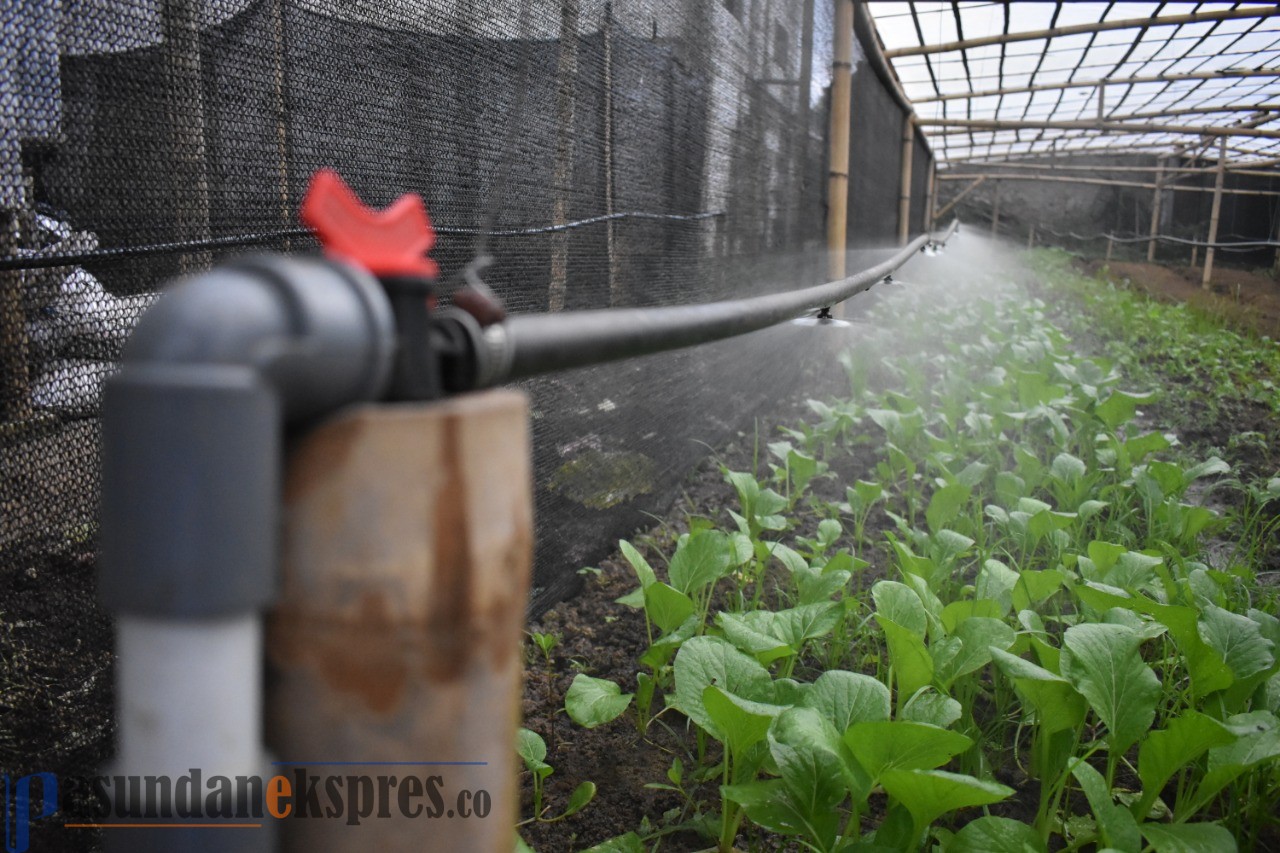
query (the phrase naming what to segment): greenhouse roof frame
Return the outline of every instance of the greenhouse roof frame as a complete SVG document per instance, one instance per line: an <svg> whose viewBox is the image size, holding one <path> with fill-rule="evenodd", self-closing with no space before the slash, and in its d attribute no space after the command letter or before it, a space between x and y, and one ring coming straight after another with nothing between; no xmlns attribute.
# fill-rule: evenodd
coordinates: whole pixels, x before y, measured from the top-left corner
<svg viewBox="0 0 1280 853"><path fill-rule="evenodd" d="M1274 3L1110 2L1065 3L995 2L866 3L875 25L884 57L891 65L941 168L1085 154L1143 154L1215 159L1225 149L1228 169L1271 166L1280 153L1280 6Z"/></svg>

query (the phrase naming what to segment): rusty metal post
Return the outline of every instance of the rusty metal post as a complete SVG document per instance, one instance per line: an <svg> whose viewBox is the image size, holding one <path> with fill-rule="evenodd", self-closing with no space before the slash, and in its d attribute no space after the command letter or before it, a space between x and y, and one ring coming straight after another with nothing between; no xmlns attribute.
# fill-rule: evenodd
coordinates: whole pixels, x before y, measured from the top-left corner
<svg viewBox="0 0 1280 853"><path fill-rule="evenodd" d="M373 797L386 785L390 802L385 816L368 815L353 827L349 818L282 820L283 851L437 851L510 852L518 805L515 734L520 712L522 664L520 650L532 556L532 496L527 399L514 391L493 391L420 406L357 408L302 437L292 452L285 481L281 600L268 624L268 741L281 762L318 762L284 768L289 781L301 767L308 776L371 777ZM428 818L434 799L424 792L433 786L440 793L440 815Z"/></svg>

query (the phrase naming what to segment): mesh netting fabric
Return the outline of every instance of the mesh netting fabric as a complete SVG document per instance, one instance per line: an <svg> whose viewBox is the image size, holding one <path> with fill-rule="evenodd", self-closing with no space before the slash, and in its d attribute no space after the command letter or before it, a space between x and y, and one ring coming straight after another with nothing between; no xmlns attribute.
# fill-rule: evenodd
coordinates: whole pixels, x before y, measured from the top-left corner
<svg viewBox="0 0 1280 853"><path fill-rule="evenodd" d="M0 743L3 767L87 773L108 753L110 630L91 594L98 493L100 393L136 320L166 283L245 251L313 251L315 243L298 228L296 212L311 173L335 167L368 203L381 207L405 192L421 193L441 234L434 254L449 278L475 257L479 231L490 230L488 282L513 312L692 303L814 284L822 279L832 25L831 3L748 0L535 0L506 4L420 0L385 3L266 0L23 0L0 9L0 463L0 574L24 595L5 597L5 655L37 653L57 678L82 678L85 659L98 686L74 695L90 745L58 736ZM670 502L693 462L763 407L794 393L828 341L781 328L710 346L533 380L537 534L536 607L566 593L583 567ZM903 113L855 47L850 241L863 248L895 241ZM5 684L2 730L30 732L38 700ZM913 169L912 232L922 229L928 153L918 146ZM49 621L63 603L83 618ZM850 272L883 253L853 257Z"/></svg>

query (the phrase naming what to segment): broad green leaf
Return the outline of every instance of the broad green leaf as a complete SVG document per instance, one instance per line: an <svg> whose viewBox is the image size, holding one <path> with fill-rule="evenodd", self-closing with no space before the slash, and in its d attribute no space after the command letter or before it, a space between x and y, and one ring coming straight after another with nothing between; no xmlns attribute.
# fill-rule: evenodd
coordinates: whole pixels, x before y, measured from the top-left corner
<svg viewBox="0 0 1280 853"><path fill-rule="evenodd" d="M833 725L837 731L843 732L856 722L888 721L891 709L889 690L878 680L868 675L838 670L828 670L818 677L804 697L801 704L818 712Z"/></svg>
<svg viewBox="0 0 1280 853"><path fill-rule="evenodd" d="M1173 824L1148 823L1141 826L1141 831L1155 853L1233 853L1238 849L1234 838L1229 831L1219 825L1207 823Z"/></svg>
<svg viewBox="0 0 1280 853"><path fill-rule="evenodd" d="M770 552L772 556L780 562L791 572L796 572L808 567L807 561L796 551L781 543L769 543Z"/></svg>
<svg viewBox="0 0 1280 853"><path fill-rule="evenodd" d="M1139 746L1138 771L1143 789L1143 797L1134 810L1135 816L1144 817L1171 777L1211 748L1225 745L1234 741L1236 736L1218 721L1193 710L1185 710L1164 729L1151 732Z"/></svg>
<svg viewBox="0 0 1280 853"><path fill-rule="evenodd" d="M514 842L514 853L536 853L517 833ZM595 849L597 848L591 848L596 853L601 853Z"/></svg>
<svg viewBox="0 0 1280 853"><path fill-rule="evenodd" d="M999 619L1005 615L1009 609L1008 605L1002 606L1000 602L992 599L979 597L980 598L954 601L944 607L941 612L941 622L947 633L954 633L958 625L964 621L973 617ZM981 571L978 578L981 582Z"/></svg>
<svg viewBox="0 0 1280 853"><path fill-rule="evenodd" d="M887 771L893 769L926 769L940 767L956 755L970 748L974 742L966 736L953 731L926 724L900 721L857 722L844 733L844 740L863 768L874 778L879 778Z"/></svg>
<svg viewBox="0 0 1280 853"><path fill-rule="evenodd" d="M818 471L818 463L815 458L795 450L790 450L787 455L786 460L790 478L797 492L802 492Z"/></svg>
<svg viewBox="0 0 1280 853"><path fill-rule="evenodd" d="M731 755L736 756L763 740L773 719L782 711L783 707L752 701L733 695L712 684L704 688L701 699L707 714L714 725L709 731L725 744Z"/></svg>
<svg viewBox="0 0 1280 853"><path fill-rule="evenodd" d="M733 557L727 537L723 533L713 530L704 530L693 534L677 550L670 561L669 576L673 587L686 595L690 595L722 577L728 569Z"/></svg>
<svg viewBox="0 0 1280 853"><path fill-rule="evenodd" d="M944 486L934 491L926 511L926 519L929 529L935 533L947 527L960 513L968 501L972 490L967 486L958 484Z"/></svg>
<svg viewBox="0 0 1280 853"><path fill-rule="evenodd" d="M1275 662L1271 641L1263 637L1258 622L1213 605L1207 605L1201 611L1198 628L1201 639L1218 653L1238 680L1242 680L1271 668Z"/></svg>
<svg viewBox="0 0 1280 853"><path fill-rule="evenodd" d="M910 587L896 581L879 581L872 587L872 596L878 615L921 637L926 633L927 619L925 607L919 597Z"/></svg>
<svg viewBox="0 0 1280 853"><path fill-rule="evenodd" d="M586 728L590 729L614 720L626 710L632 699L632 694L623 694L617 684L609 680L590 677L578 672L565 696L565 708L571 719Z"/></svg>
<svg viewBox="0 0 1280 853"><path fill-rule="evenodd" d="M885 634L891 663L896 676L900 704L904 697L914 694L916 690L932 682L934 671L933 660L923 641L922 635L901 626L895 622L877 614L877 620Z"/></svg>
<svg viewBox="0 0 1280 853"><path fill-rule="evenodd" d="M677 627L654 642L640 657L640 663L651 668L655 673L665 667L684 642L694 636L702 625L700 615L693 614Z"/></svg>
<svg viewBox="0 0 1280 853"><path fill-rule="evenodd" d="M1086 701L1067 680L1033 663L999 649L991 649L992 658L999 669L1013 682L1016 689L1035 709L1039 725L1049 734L1059 731L1073 729L1083 720L1086 712Z"/></svg>
<svg viewBox="0 0 1280 853"><path fill-rule="evenodd" d="M753 657L761 663L767 665L775 660L796 654L796 650L784 641L771 633L759 630L740 615L721 611L716 618L717 623L723 631L726 638L737 648Z"/></svg>
<svg viewBox="0 0 1280 853"><path fill-rule="evenodd" d="M1125 851L1139 851L1141 847L1141 838L1136 820L1128 810L1115 803L1103 777L1097 770L1083 760L1075 759L1071 767L1071 772L1084 792L1096 819L1105 846Z"/></svg>
<svg viewBox="0 0 1280 853"><path fill-rule="evenodd" d="M597 789L595 783L590 781L584 781L575 788L570 797L568 806L560 817L567 817L577 813L587 806L596 797Z"/></svg>
<svg viewBox="0 0 1280 853"><path fill-rule="evenodd" d="M1176 605L1163 605L1141 595L1131 595L1120 590L1091 583L1075 586L1073 591L1083 602L1099 612L1104 612L1113 607L1125 607L1151 616L1165 625L1186 662L1194 697L1202 697L1231 685L1234 679L1230 669L1224 665L1222 657L1200 637L1197 621L1199 614L1194 608Z"/></svg>
<svg viewBox="0 0 1280 853"><path fill-rule="evenodd" d="M1012 628L999 619L974 617L961 622L957 627L952 637L961 641L960 651L943 665L935 660L935 678L945 690L954 680L981 669L991 660L990 648L1009 649L1017 636Z"/></svg>
<svg viewBox="0 0 1280 853"><path fill-rule="evenodd" d="M917 831L921 831L943 814L963 808L991 804L1005 799L1014 793L1013 789L995 782L981 780L971 776L930 769L893 769L885 772L881 780L882 788L909 810L915 822Z"/></svg>
<svg viewBox="0 0 1280 853"><path fill-rule="evenodd" d="M703 692L710 684L736 696L755 701L766 702L772 699L771 680L768 672L754 659L735 648L727 641L718 637L703 636L691 638L684 643L674 661L675 697L674 706L706 731L715 731L714 723L703 702Z"/></svg>
<svg viewBox="0 0 1280 853"><path fill-rule="evenodd" d="M640 582L642 590L656 581L656 575L644 557L626 540L619 540L619 547L624 557L631 566Z"/></svg>
<svg viewBox="0 0 1280 853"><path fill-rule="evenodd" d="M947 728L961 718L962 708L959 702L931 687L926 687L916 692L907 702L898 716L898 720L928 724L942 728Z"/></svg>
<svg viewBox="0 0 1280 853"><path fill-rule="evenodd" d="M840 754L841 742L834 729L812 709L793 709L780 716L768 735L769 750L796 810L805 817L808 828L806 835L828 847L835 842L839 817L836 808L846 797L847 788Z"/></svg>
<svg viewBox="0 0 1280 853"><path fill-rule="evenodd" d="M1062 572L1056 569L1039 571L1027 570L1019 572L1019 578L1012 591L1013 607L1018 610L1028 609L1045 601L1062 587L1064 578Z"/></svg>
<svg viewBox="0 0 1280 853"><path fill-rule="evenodd" d="M1067 453L1061 453L1056 456L1050 466L1050 474L1056 479L1067 482L1083 477L1087 470L1085 463L1077 457Z"/></svg>
<svg viewBox="0 0 1280 853"><path fill-rule="evenodd" d="M799 649L805 641L823 636L833 630L840 620L844 609L839 602L827 601L804 605L775 612L771 629L774 634L788 643L792 648Z"/></svg>
<svg viewBox="0 0 1280 853"><path fill-rule="evenodd" d="M793 572L792 577L797 589L799 604L812 604L830 600L832 596L845 589L851 577L851 572L842 570L830 571L809 567Z"/></svg>
<svg viewBox="0 0 1280 853"><path fill-rule="evenodd" d="M1061 661L1062 673L1089 702L1094 711L1109 729L1112 749L1117 753L1124 751L1150 728L1154 720L1156 704L1162 693L1160 682L1151 668L1144 663L1139 650L1140 638L1134 631L1123 626L1106 624L1086 624L1069 627L1065 633Z"/></svg>
<svg viewBox="0 0 1280 853"><path fill-rule="evenodd" d="M549 776L553 769L545 763L547 748L544 740L536 732L520 727L517 732L517 738L516 751L523 761L527 769L541 777Z"/></svg>
<svg viewBox="0 0 1280 853"><path fill-rule="evenodd" d="M821 521L818 526L818 542L825 547L829 547L837 541L843 532L842 526L838 520L828 518Z"/></svg>
<svg viewBox="0 0 1280 853"><path fill-rule="evenodd" d="M970 822L960 829L952 841L946 848L947 853L1047 853L1047 847L1033 827L1021 821L997 816L984 816Z"/></svg>
<svg viewBox="0 0 1280 853"><path fill-rule="evenodd" d="M632 831L607 840L587 849L582 853L646 853L646 848L640 836Z"/></svg>
<svg viewBox="0 0 1280 853"><path fill-rule="evenodd" d="M671 633L694 614L695 608L693 601L686 594L663 582L656 581L644 589L645 608L650 618L660 629L664 633Z"/></svg>
<svg viewBox="0 0 1280 853"><path fill-rule="evenodd" d="M975 583L975 596L979 599L997 601L1002 609L1002 615L1012 609L1012 592L1019 578L1019 574L1000 561L990 559L985 561L977 576Z"/></svg>
<svg viewBox="0 0 1280 853"><path fill-rule="evenodd" d="M1231 717L1226 722L1227 727L1237 734L1237 740L1226 745L1210 749L1206 773L1188 804L1188 811L1194 813L1227 785L1257 765L1280 758L1280 721L1270 712L1258 711ZM1184 806L1179 802L1179 816Z"/></svg>
<svg viewBox="0 0 1280 853"><path fill-rule="evenodd" d="M721 785L720 791L723 798L741 806L751 821L769 831L783 835L795 836L805 834L808 829L806 817L798 812L792 803L785 783L780 779L750 781L732 785Z"/></svg>
<svg viewBox="0 0 1280 853"><path fill-rule="evenodd" d="M1155 394L1132 394L1116 389L1102 403L1098 404L1095 410L1096 416L1108 427L1113 430L1132 419L1136 413L1138 405L1149 403L1155 399Z"/></svg>

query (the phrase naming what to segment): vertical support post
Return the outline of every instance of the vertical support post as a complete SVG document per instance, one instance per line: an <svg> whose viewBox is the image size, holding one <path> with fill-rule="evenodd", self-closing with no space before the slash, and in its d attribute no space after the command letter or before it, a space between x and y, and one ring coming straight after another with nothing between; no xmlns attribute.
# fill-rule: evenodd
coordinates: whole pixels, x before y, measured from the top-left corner
<svg viewBox="0 0 1280 853"><path fill-rule="evenodd" d="M993 207L991 221L991 233L993 237L998 235L998 230L1000 215L1000 204L1001 200L1000 183L997 179L995 182Z"/></svg>
<svg viewBox="0 0 1280 853"><path fill-rule="evenodd" d="M1036 237L1034 225L1030 225L1028 233L1027 248L1029 250L1034 248L1035 244L1035 237Z"/></svg>
<svg viewBox="0 0 1280 853"><path fill-rule="evenodd" d="M1198 255L1199 245L1192 245L1190 265L1193 270L1198 266ZM1199 239L1198 234L1197 234L1194 239Z"/></svg>
<svg viewBox="0 0 1280 853"><path fill-rule="evenodd" d="M1162 197L1162 183L1165 161L1164 157L1158 157L1157 162L1157 168L1150 226L1150 237L1147 250L1147 259L1149 263L1154 262L1156 245L1161 213Z"/></svg>
<svg viewBox="0 0 1280 853"><path fill-rule="evenodd" d="M163 57L166 81L165 94L166 122L169 135L172 191L174 195L175 229L181 241L206 240L209 236L209 193L207 173L207 157L204 127L202 62L200 44L200 3L195 0L167 0L161 5L164 42ZM193 272L209 266L208 251L187 252L180 257L183 272Z"/></svg>
<svg viewBox="0 0 1280 853"><path fill-rule="evenodd" d="M614 147L613 38L614 21L611 0L606 0L602 30L603 46L603 135L605 182L605 215L612 217L615 211L615 170ZM621 275L618 263L616 243L616 222L611 219L606 224L606 240L608 263L609 304L614 307L623 303Z"/></svg>
<svg viewBox="0 0 1280 853"><path fill-rule="evenodd" d="M1226 136L1220 138L1219 160L1216 172L1214 192L1210 220L1208 241L1210 245L1206 248L1204 268L1202 278L1202 289L1209 290L1215 251L1212 244L1216 242L1221 209L1222 192L1224 183L1226 156Z"/></svg>
<svg viewBox="0 0 1280 853"><path fill-rule="evenodd" d="M907 113L903 119L902 142L898 228L898 245L904 245L908 242L910 233L910 212L912 192L913 145L914 137L914 115Z"/></svg>
<svg viewBox="0 0 1280 853"><path fill-rule="evenodd" d="M815 0L804 0L802 8L801 51L798 87L796 93L797 114L799 126L798 138L792 147L793 155L792 167L797 173L803 168L802 164L811 162L812 148L811 106L810 93L812 88L815 20ZM806 216L794 216L794 230L791 236L791 244L797 246L807 244L815 236L805 232L812 225Z"/></svg>
<svg viewBox="0 0 1280 853"><path fill-rule="evenodd" d="M387 816L350 825L344 818L281 821L283 851L415 851L424 849L509 853L518 807L515 737L520 711L522 660L520 650L532 556L532 495L527 398L514 391L495 391L414 407L364 407L342 415L301 439L292 453L285 481L281 599L268 625L268 661L272 666L267 715L269 741L276 757L283 762L423 762L422 767L289 766L286 775L395 775L400 787L433 775L447 812L427 821L409 816L400 805L432 807L427 795L406 799L404 787L391 790Z"/></svg>
<svg viewBox="0 0 1280 853"><path fill-rule="evenodd" d="M827 218L828 280L832 281L844 279L847 247L847 215L849 196L848 185L850 137L852 68L853 12L852 0L835 0L829 141L828 214Z"/></svg>
<svg viewBox="0 0 1280 853"><path fill-rule="evenodd" d="M285 37L284 0L274 0L271 6L271 16L273 47L273 97L272 104L276 122L276 148L278 179L279 183L278 194L280 220L283 226L293 225L295 213L290 194L289 149L287 94L287 50ZM290 241L286 238L285 251L291 248Z"/></svg>
<svg viewBox="0 0 1280 853"><path fill-rule="evenodd" d="M1105 260L1106 265L1110 263L1113 255L1114 241L1112 236L1109 232L1106 236L1107 244Z"/></svg>
<svg viewBox="0 0 1280 853"><path fill-rule="evenodd" d="M20 420L31 415L31 396L29 366L29 345L22 299L23 277L19 270L0 272L0 378L0 420ZM15 257L20 243L20 214L16 211L0 211L0 256Z"/></svg>
<svg viewBox="0 0 1280 853"><path fill-rule="evenodd" d="M561 0L560 13L559 48L557 62L557 138L554 167L552 221L554 225L563 225L568 222L573 179L574 129L578 59L577 46L580 0ZM566 301L568 252L570 235L566 230L552 235L551 270L548 306L550 311L562 311Z"/></svg>
<svg viewBox="0 0 1280 853"><path fill-rule="evenodd" d="M931 231L935 220L934 211L936 200L936 162L930 158L926 182L926 195L924 207L924 220L923 227L925 231Z"/></svg>
<svg viewBox="0 0 1280 853"><path fill-rule="evenodd" d="M1275 258L1273 262L1273 277L1276 273L1280 273L1280 247L1277 247L1275 251ZM1280 243L1280 224L1278 224L1276 235L1273 239L1275 242Z"/></svg>

